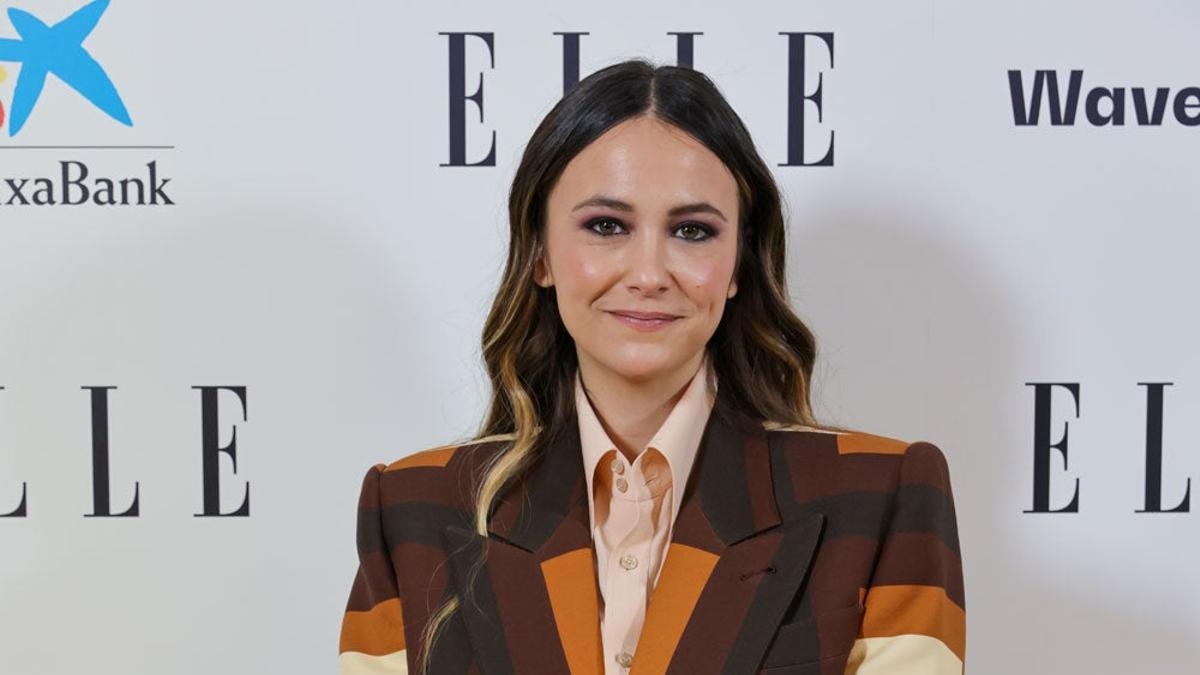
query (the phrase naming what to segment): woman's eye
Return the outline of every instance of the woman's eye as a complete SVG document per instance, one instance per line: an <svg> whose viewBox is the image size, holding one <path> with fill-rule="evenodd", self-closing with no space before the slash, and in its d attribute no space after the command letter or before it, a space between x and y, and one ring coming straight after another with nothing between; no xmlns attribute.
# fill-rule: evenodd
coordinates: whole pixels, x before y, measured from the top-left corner
<svg viewBox="0 0 1200 675"><path fill-rule="evenodd" d="M676 233L683 233L681 238L691 241L703 241L713 236L713 230L709 226L695 222L683 223L674 229ZM605 217L591 219L587 225L588 229L602 236L612 236L618 233L618 229L624 229L624 225L616 219Z"/></svg>
<svg viewBox="0 0 1200 675"><path fill-rule="evenodd" d="M612 232L608 230L597 230L595 226L602 224L612 224L622 228L620 222L610 218L596 218L588 222L588 229L604 236L607 236Z"/></svg>
<svg viewBox="0 0 1200 675"><path fill-rule="evenodd" d="M701 241L710 238L713 234L711 228L705 225L698 223L686 223L679 226L676 231L690 230L695 234L689 235L685 235L683 238L695 241Z"/></svg>

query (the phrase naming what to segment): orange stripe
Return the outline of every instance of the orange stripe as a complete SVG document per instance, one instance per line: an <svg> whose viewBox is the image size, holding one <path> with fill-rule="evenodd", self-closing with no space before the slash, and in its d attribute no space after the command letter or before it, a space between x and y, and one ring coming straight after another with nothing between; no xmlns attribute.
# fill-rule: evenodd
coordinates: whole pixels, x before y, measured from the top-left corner
<svg viewBox="0 0 1200 675"><path fill-rule="evenodd" d="M929 585L886 585L870 587L865 599L865 610L859 638L886 637L908 634L926 635L940 640L962 661L965 657L965 611L950 599L942 587Z"/></svg>
<svg viewBox="0 0 1200 675"><path fill-rule="evenodd" d="M452 457L458 446L448 445L421 451L395 461L387 466L384 471L391 471L411 467L422 467L429 466L444 467Z"/></svg>
<svg viewBox="0 0 1200 675"><path fill-rule="evenodd" d="M658 585L653 591L632 665L630 675L660 674L666 672L671 659L698 600L718 560L718 556L700 549L677 543L671 543L664 561Z"/></svg>
<svg viewBox="0 0 1200 675"><path fill-rule="evenodd" d="M599 619L600 611L595 569L591 547L573 550L544 561L541 566L559 635L572 675L602 675L604 671L602 645Z"/></svg>
<svg viewBox="0 0 1200 675"><path fill-rule="evenodd" d="M861 432L856 432L836 436L838 454L863 453L888 454L902 454L910 444L898 439Z"/></svg>
<svg viewBox="0 0 1200 675"><path fill-rule="evenodd" d="M461 442L442 445L413 453L387 465L384 471L391 471L411 467L424 467L428 466L445 467L457 450L462 447L497 441L508 441L516 438L516 433L500 433Z"/></svg>
<svg viewBox="0 0 1200 675"><path fill-rule="evenodd" d="M399 598L393 598L379 603L369 610L361 611L350 610L345 612L341 632L339 652L353 651L375 656L383 656L406 648L401 602Z"/></svg>

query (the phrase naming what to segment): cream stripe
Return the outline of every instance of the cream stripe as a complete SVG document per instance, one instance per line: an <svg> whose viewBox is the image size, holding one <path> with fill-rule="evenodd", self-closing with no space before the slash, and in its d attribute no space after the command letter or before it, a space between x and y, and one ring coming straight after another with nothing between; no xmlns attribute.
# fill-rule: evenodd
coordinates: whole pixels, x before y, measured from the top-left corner
<svg viewBox="0 0 1200 675"><path fill-rule="evenodd" d="M844 675L963 675L963 663L951 649L938 639L925 635L906 634L890 637L858 638L849 653Z"/></svg>
<svg viewBox="0 0 1200 675"><path fill-rule="evenodd" d="M343 652L339 655L338 666L338 675L408 675L408 668L406 650L401 650L382 656L375 656L353 651Z"/></svg>
<svg viewBox="0 0 1200 675"><path fill-rule="evenodd" d="M790 431L806 431L818 433L823 433L835 435L843 435L850 432L840 432L831 430L821 429L805 425L797 424L792 424L771 420L764 420L761 425L767 430Z"/></svg>

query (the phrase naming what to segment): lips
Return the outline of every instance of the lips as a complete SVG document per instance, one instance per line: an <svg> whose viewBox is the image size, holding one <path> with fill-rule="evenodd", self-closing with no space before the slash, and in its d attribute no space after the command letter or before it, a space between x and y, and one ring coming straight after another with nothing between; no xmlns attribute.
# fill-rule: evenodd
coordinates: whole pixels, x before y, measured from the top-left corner
<svg viewBox="0 0 1200 675"><path fill-rule="evenodd" d="M625 316L640 320L669 320L679 318L675 315L657 312L644 312L620 310L616 310L609 312L620 316Z"/></svg>
<svg viewBox="0 0 1200 675"><path fill-rule="evenodd" d="M681 317L665 313L657 312L648 312L626 311L625 310L608 312L614 319L630 329L641 332L652 332L661 330L672 324Z"/></svg>

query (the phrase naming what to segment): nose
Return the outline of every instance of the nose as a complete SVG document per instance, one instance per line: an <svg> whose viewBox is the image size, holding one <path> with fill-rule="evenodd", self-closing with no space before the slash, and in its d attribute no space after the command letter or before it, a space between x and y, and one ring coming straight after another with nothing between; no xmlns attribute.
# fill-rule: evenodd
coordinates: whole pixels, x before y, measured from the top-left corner
<svg viewBox="0 0 1200 675"><path fill-rule="evenodd" d="M667 242L651 227L644 227L638 229L636 240L630 248L630 253L627 259L626 279L627 286L632 290L637 290L643 293L660 293L668 289L670 278L669 263Z"/></svg>

